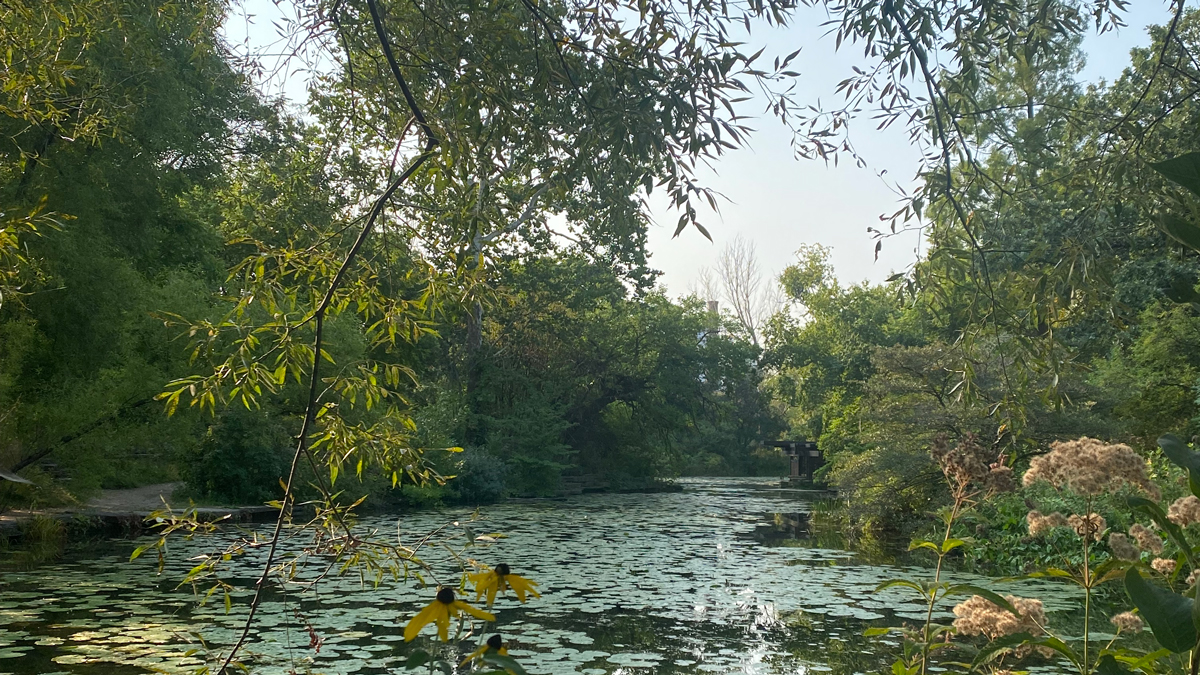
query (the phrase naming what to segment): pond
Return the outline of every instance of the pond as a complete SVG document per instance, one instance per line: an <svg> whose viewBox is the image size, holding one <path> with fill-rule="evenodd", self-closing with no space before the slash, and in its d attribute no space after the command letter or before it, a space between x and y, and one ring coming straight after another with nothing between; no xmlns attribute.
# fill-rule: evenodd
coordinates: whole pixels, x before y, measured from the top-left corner
<svg viewBox="0 0 1200 675"><path fill-rule="evenodd" d="M533 674L633 675L639 673L878 673L897 648L898 640L862 637L865 628L923 619L923 611L903 590L873 591L883 579L929 574L922 568L870 564L849 551L820 547L806 537L808 497L764 479L686 480L680 493L586 495L559 501L512 502L485 508L483 521L469 525L477 532L503 532L494 546L471 554L492 563L507 562L515 572L540 582L542 597L522 606L509 596L496 600L497 629L510 641L510 653ZM127 561L138 541L114 540L28 572L6 573L0 583L0 673L23 675L58 673L103 674L190 673L205 664L205 645L215 653L232 642L244 615L261 549L242 558L232 612L219 599L200 607L191 590L174 586L192 564L186 559L221 543L215 535L173 545L161 577L151 556ZM316 597L273 594L264 602L246 654L256 673L400 673L413 647L434 648L429 627L415 643L403 643L402 626L433 594L411 582L385 581L377 588L345 576L321 582ZM366 523L398 535L408 545L433 528L469 518L470 511L446 509L396 517L371 517ZM994 583L984 578L956 576L1001 591L1043 597L1051 613L1070 613L1078 607L1070 588L1051 582ZM319 650L311 649L308 630L300 615L323 640ZM452 560L425 557L450 573Z"/></svg>

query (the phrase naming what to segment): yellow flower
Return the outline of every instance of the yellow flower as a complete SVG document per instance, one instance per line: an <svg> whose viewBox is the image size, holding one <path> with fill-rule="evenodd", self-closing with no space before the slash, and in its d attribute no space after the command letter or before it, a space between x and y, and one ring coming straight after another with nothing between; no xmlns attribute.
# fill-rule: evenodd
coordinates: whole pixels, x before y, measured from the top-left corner
<svg viewBox="0 0 1200 675"><path fill-rule="evenodd" d="M507 650L503 643L500 635L497 634L492 636L477 649L466 656L460 664L461 667L473 660L482 656L486 653L491 652L507 656Z"/></svg>
<svg viewBox="0 0 1200 675"><path fill-rule="evenodd" d="M475 584L476 602L485 592L487 596L487 607L491 607L497 592L509 587L513 590L520 602L525 603L527 593L540 598L540 594L535 590L537 583L510 572L508 564L500 563L494 570L486 569L482 572L468 575L469 580Z"/></svg>
<svg viewBox="0 0 1200 675"><path fill-rule="evenodd" d="M439 638L444 642L448 641L448 630L451 617L455 617L464 612L485 621L495 621L495 616L489 613L477 609L463 602L456 599L453 589L444 586L438 592L434 601L428 605L409 621L405 628L404 636L406 642L414 639L426 625L433 623L437 626Z"/></svg>

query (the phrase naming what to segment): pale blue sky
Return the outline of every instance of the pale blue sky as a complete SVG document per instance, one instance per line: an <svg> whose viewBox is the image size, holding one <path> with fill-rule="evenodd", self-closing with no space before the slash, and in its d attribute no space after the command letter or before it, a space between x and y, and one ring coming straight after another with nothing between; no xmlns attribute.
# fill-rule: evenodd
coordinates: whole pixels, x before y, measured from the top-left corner
<svg viewBox="0 0 1200 675"><path fill-rule="evenodd" d="M763 272L774 275L790 262L800 245L818 243L831 247L835 272L844 284L868 279L876 283L915 260L919 243L917 234L902 235L886 241L878 262L874 262L873 244L866 227L879 224L879 215L893 212L900 206L895 184L911 187L921 151L909 145L905 130L900 125L878 132L869 116L851 126L852 141L869 164L864 170L845 160L836 166L817 161L795 159L790 146L791 135L776 119L761 118L751 125L757 129L748 148L726 154L711 170L701 174L701 180L725 196L718 214L701 212L702 221L714 238L712 243L690 228L676 238L671 238L678 215L657 196L649 202L656 224L650 231L651 264L665 273L661 281L672 295L685 293L703 267L712 265L724 244L738 234L755 244ZM791 67L800 73L797 97L832 105L838 102L835 85L850 74L853 65L862 65L861 51L851 46L836 52L821 8L806 8L792 27L755 33L752 42L768 45L763 62L805 46ZM1133 0L1126 15L1127 27L1104 35L1091 35L1083 43L1088 62L1082 75L1084 80L1114 79L1126 65L1130 48L1148 43L1145 26L1167 22L1171 5L1165 0ZM234 44L247 39L258 50L273 41L273 23L282 11L270 0L242 0L243 9L233 11L226 34ZM304 74L275 79L291 99L304 96Z"/></svg>
<svg viewBox="0 0 1200 675"><path fill-rule="evenodd" d="M892 186L898 182L910 189L921 151L909 145L905 130L898 124L882 132L869 117L851 126L853 142L870 165L863 170L846 161L835 167L819 161L794 159L789 143L791 136L776 120L761 119L750 147L725 156L708 182L731 200L721 205L721 213L704 218L714 243L691 229L672 240L677 214L656 203L655 215L660 225L651 231L652 264L665 272L663 280L673 294L685 292L702 266L712 266L725 241L739 234L755 243L763 269L775 274L794 259L794 251L803 244L819 243L831 247L835 273L844 284L867 279L877 283L914 262L919 237L914 233L886 240L878 262L874 261L874 243L866 227L880 226L879 215L893 213L901 206ZM827 104L836 103L835 85L850 74L852 65L862 65L861 50L851 46L835 52L832 36L827 37L823 10L808 8L811 18L763 37L771 52L786 54L805 44L792 69L801 72L800 91ZM1170 3L1159 0L1133 0L1126 16L1128 26L1117 32L1089 36L1084 43L1088 63L1081 75L1083 80L1114 79L1127 64L1129 49L1149 42L1144 28L1170 20Z"/></svg>

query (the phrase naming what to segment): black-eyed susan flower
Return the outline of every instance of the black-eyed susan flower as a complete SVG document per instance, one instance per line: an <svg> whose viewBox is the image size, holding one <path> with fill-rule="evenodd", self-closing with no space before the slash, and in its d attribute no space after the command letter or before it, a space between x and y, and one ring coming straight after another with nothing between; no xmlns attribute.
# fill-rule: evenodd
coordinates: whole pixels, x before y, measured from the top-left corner
<svg viewBox="0 0 1200 675"><path fill-rule="evenodd" d="M512 573L507 564L501 563L494 569L485 569L481 572L468 575L469 580L474 582L477 602L486 592L487 598L487 607L491 607L497 592L509 587L513 590L520 602L525 603L527 592L535 597L541 597L535 589L536 583Z"/></svg>
<svg viewBox="0 0 1200 675"><path fill-rule="evenodd" d="M405 628L404 637L406 642L414 639L427 624L434 623L437 627L439 638L444 642L448 641L448 631L451 617L456 617L461 613L465 613L485 621L495 621L495 616L487 612L482 611L456 599L453 589L444 586L437 593L435 600L428 605L409 621Z"/></svg>
<svg viewBox="0 0 1200 675"><path fill-rule="evenodd" d="M489 653L503 655L507 656L507 650L499 634L494 634L477 649L466 656L460 664L462 666L473 660L483 656L484 654Z"/></svg>

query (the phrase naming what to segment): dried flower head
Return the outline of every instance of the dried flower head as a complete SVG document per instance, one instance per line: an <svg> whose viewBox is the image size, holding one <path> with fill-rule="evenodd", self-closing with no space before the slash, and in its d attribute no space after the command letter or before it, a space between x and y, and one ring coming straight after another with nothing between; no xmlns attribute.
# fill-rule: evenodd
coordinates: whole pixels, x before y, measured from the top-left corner
<svg viewBox="0 0 1200 675"><path fill-rule="evenodd" d="M997 461L990 466L988 473L984 479L983 484L985 489L990 493L996 494L1015 491L1016 487L1012 468L1004 465L1002 461Z"/></svg>
<svg viewBox="0 0 1200 675"><path fill-rule="evenodd" d="M1064 515L1058 512L1054 512L1048 515L1044 515L1036 509L1027 513L1027 520L1029 532L1031 536L1041 536L1047 533L1053 528L1066 526L1069 523Z"/></svg>
<svg viewBox="0 0 1200 675"><path fill-rule="evenodd" d="M945 434L937 436L931 448L930 455L939 465L947 479L956 485L964 487L971 483L990 493L1012 491L1015 487L1013 482L1011 469L1005 465L1003 455L997 456L995 452L980 442L975 434L967 434L953 446Z"/></svg>
<svg viewBox="0 0 1200 675"><path fill-rule="evenodd" d="M1119 632L1126 633L1139 633L1143 630L1144 626L1142 619L1136 614L1127 611L1113 616L1110 621L1117 628Z"/></svg>
<svg viewBox="0 0 1200 675"><path fill-rule="evenodd" d="M953 623L957 633L964 635L984 635L991 639L1022 632L1027 632L1033 635L1042 634L1046 619L1042 601L1035 599L1025 599L1010 595L1005 598L1018 612L1018 616L980 596L974 596L953 608L953 612L957 618Z"/></svg>
<svg viewBox="0 0 1200 675"><path fill-rule="evenodd" d="M1186 584L1190 587L1196 583L1197 579L1200 579L1200 569L1193 569L1190 573L1186 580Z"/></svg>
<svg viewBox="0 0 1200 675"><path fill-rule="evenodd" d="M1167 515L1169 520L1181 526L1186 526L1190 524L1200 522L1200 499L1193 495L1189 495L1176 500L1169 506Z"/></svg>
<svg viewBox="0 0 1200 675"><path fill-rule="evenodd" d="M1154 500L1160 497L1159 488L1147 477L1145 460L1125 444L1108 444L1095 439L1084 437L1077 440L1053 443L1048 454L1033 459L1029 469L1023 477L1023 485L1029 486L1038 481L1045 481L1059 488L1066 488L1085 496L1093 496L1116 489L1125 484L1139 488Z"/></svg>
<svg viewBox="0 0 1200 675"><path fill-rule="evenodd" d="M1151 567L1156 571L1165 576L1169 576L1175 572L1177 565L1177 560L1166 558L1155 558L1151 563Z"/></svg>
<svg viewBox="0 0 1200 675"><path fill-rule="evenodd" d="M1067 523L1081 538L1099 541L1101 537L1101 533L1106 529L1107 525L1105 519L1098 514L1093 512L1085 516L1074 514L1067 519Z"/></svg>
<svg viewBox="0 0 1200 675"><path fill-rule="evenodd" d="M1140 551L1125 534L1117 533L1113 532L1108 536L1108 545L1111 552L1114 557L1121 560L1136 561L1140 559Z"/></svg>
<svg viewBox="0 0 1200 675"><path fill-rule="evenodd" d="M1129 533L1137 542L1138 548L1142 550L1156 555L1161 554L1164 548L1164 543L1162 539L1150 529L1140 524L1136 523L1129 528Z"/></svg>

